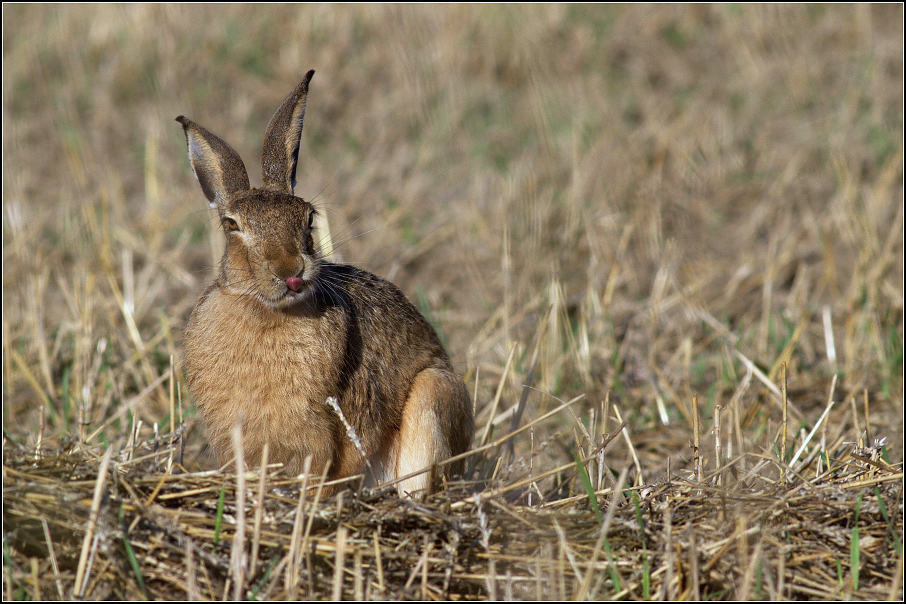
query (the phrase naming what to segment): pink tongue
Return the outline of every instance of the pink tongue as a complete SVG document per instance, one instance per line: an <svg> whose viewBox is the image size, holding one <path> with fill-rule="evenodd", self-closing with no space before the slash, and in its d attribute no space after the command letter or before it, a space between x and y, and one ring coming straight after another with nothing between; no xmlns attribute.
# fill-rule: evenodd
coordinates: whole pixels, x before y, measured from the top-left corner
<svg viewBox="0 0 906 604"><path fill-rule="evenodd" d="M303 284L303 279L296 277L293 277L286 279L286 284L289 289L295 292L299 292L302 288Z"/></svg>

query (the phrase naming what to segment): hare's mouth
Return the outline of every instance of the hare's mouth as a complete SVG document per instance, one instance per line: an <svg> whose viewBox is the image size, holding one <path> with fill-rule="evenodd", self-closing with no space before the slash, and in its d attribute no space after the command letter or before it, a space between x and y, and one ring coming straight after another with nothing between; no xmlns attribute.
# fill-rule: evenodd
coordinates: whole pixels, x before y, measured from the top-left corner
<svg viewBox="0 0 906 604"><path fill-rule="evenodd" d="M269 296L266 303L273 308L279 309L288 307L304 300L310 296L313 288L314 281L297 278L293 278L289 283L281 283L282 287L275 291L273 296Z"/></svg>
<svg viewBox="0 0 906 604"><path fill-rule="evenodd" d="M281 299L294 300L299 300L309 295L312 285L311 281L302 281L301 284L294 288L287 287Z"/></svg>
<svg viewBox="0 0 906 604"><path fill-rule="evenodd" d="M270 284L270 291L262 296L264 303L274 309L283 309L298 303L303 302L311 297L316 289L317 277L319 273L318 266L314 263L306 262L303 270L293 276L284 279L274 274Z"/></svg>

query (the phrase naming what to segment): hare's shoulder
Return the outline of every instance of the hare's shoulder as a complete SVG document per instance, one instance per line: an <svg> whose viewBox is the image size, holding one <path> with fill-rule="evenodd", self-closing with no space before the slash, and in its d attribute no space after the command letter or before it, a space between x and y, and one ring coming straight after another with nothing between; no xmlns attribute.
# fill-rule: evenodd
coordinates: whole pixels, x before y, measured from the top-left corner
<svg viewBox="0 0 906 604"><path fill-rule="evenodd" d="M342 300L342 304L362 318L374 316L374 319L383 318L401 325L405 323L412 323L421 327L428 324L422 315L399 288L391 282L369 272L351 265L325 263L319 278L323 283L327 283Z"/></svg>
<svg viewBox="0 0 906 604"><path fill-rule="evenodd" d="M408 356L446 359L446 355L434 329L424 317L397 286L391 282L366 271L350 265L325 264L321 279L326 283L331 283L336 295L342 297L346 311L359 331L365 348L377 353L381 351L409 349Z"/></svg>

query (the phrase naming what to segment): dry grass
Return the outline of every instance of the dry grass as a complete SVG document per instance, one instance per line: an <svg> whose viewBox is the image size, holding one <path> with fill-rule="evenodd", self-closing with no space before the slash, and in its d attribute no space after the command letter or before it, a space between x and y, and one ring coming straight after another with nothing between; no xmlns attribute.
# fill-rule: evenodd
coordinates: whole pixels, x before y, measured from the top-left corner
<svg viewBox="0 0 906 604"><path fill-rule="evenodd" d="M3 5L3 591L5 599L44 598L302 598L820 598L901 599L903 566L903 41L902 6L441 6L91 6ZM322 502L316 477L285 477L272 467L261 498L258 468L241 476L212 469L179 362L182 326L222 246L189 169L176 116L185 113L229 139L252 167L268 113L308 68L316 68L303 138L297 192L319 205L328 217L339 257L395 281L436 325L475 397L478 426L468 479L419 504L353 488Z"/></svg>
<svg viewBox="0 0 906 604"><path fill-rule="evenodd" d="M465 485L452 485L423 503L397 499L391 488L376 492L346 491L326 502L319 498L318 483L266 474L265 498L255 472L244 477L248 496L243 515L237 514L238 476L218 472L166 473L167 447L135 461L123 456L106 479L105 498L94 521L100 451L83 449L40 460L8 450L4 498L10 546L16 555L7 576L9 592L55 598L71 589L92 598L181 599L193 595L204 598L295 599L305 597L356 599L546 599L751 597L756 598L896 598L902 559L889 555L901 546L902 525L896 516L903 473L877 460L877 450L841 456L822 474L785 482L764 479L762 467L724 489L712 477L700 483L683 477L624 491L617 485L598 491L606 511L588 509L587 499L549 499L548 504L528 507L518 501L523 490L501 493L506 487L477 492ZM32 578L24 561L38 559L45 568ZM851 544L858 547L858 566L851 565ZM575 474L575 468L559 473L565 481ZM253 547L257 554L254 568L247 556ZM247 534L237 551L236 535ZM225 502L218 513L219 494Z"/></svg>

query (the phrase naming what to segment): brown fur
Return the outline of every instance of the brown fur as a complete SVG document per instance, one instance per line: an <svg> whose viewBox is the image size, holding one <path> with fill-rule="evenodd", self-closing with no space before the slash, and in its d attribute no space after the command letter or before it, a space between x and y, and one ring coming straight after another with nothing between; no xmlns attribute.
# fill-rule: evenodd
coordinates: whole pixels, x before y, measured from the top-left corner
<svg viewBox="0 0 906 604"><path fill-rule="evenodd" d="M210 442L222 464L233 458L230 433L236 422L241 425L247 462L257 464L264 444L269 443L271 460L283 463L290 473L300 473L306 456L312 455L312 470L319 473L330 462L330 477L342 477L365 471L367 458L373 474L389 479L425 468L468 449L473 431L472 406L463 382L458 377L432 328L396 286L358 268L323 261L312 243L312 205L292 195L296 163L310 73L277 110L267 129L264 146L266 189L250 189L243 162L225 142L183 117L178 118L185 128L191 163L206 195L219 212L227 241L218 278L201 297L190 318L185 335L185 365L188 381L209 431ZM334 396L361 441L365 457L352 445L337 414L325 402ZM432 486L429 473L401 483L400 492L421 491ZM303 285L296 292L289 287L292 277Z"/></svg>

